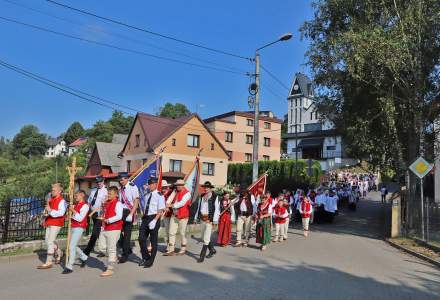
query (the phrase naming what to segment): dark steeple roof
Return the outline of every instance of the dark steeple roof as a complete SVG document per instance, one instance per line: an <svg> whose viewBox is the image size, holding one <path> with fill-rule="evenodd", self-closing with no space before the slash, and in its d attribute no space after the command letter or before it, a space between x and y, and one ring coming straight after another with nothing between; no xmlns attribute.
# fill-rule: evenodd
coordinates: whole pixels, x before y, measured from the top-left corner
<svg viewBox="0 0 440 300"><path fill-rule="evenodd" d="M313 97L314 93L313 89L314 89L312 81L311 81L307 75L300 73L296 73L296 74L295 78L291 87L291 90L288 97L302 95L308 97ZM295 90L294 88L297 84L299 88Z"/></svg>

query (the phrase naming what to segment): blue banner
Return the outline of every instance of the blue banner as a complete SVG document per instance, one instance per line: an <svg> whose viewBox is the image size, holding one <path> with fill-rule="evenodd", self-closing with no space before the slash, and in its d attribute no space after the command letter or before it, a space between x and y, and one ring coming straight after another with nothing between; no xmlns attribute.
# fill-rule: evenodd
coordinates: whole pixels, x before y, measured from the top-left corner
<svg viewBox="0 0 440 300"><path fill-rule="evenodd" d="M131 178L131 181L137 186L140 191L143 191L143 185L147 183L149 178L152 177L157 177L158 163L158 161L159 160L155 159L151 161L146 163L136 175Z"/></svg>

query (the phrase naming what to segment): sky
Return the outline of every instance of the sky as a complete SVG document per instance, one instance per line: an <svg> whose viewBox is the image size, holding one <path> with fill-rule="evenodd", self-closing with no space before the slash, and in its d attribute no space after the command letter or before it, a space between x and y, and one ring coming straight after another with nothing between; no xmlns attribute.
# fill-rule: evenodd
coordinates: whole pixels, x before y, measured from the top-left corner
<svg viewBox="0 0 440 300"><path fill-rule="evenodd" d="M0 35L1 39L0 60L28 71L87 93L143 112L156 113L165 102L183 103L192 111L200 114L204 118L234 110L248 110L248 87L252 80L243 73L254 72L254 65L248 60L219 54L120 26L53 5L43 0L0 0ZM283 33L290 32L294 34L291 40L275 44L261 51L261 64L284 84L279 84L263 71L261 75L261 110L272 110L280 119L287 112L287 90L284 86L290 86L296 72L308 73L305 54L308 47L308 40L301 40L299 29L303 23L314 16L310 0L239 0L208 1L204 0L121 1L111 0L59 0L59 2L146 29L183 40L247 57L253 57L256 48L278 39ZM96 121L109 119L113 109L88 102L32 80L0 65L0 135L11 139L24 125L33 124L49 136L58 136L68 128L71 123L78 120L85 127L91 127ZM6 21L1 18L7 18L97 42L114 45L132 51L127 52L41 31ZM191 63L236 71L240 74L215 70L159 59L144 55L145 53ZM134 111L122 109L130 114Z"/></svg>

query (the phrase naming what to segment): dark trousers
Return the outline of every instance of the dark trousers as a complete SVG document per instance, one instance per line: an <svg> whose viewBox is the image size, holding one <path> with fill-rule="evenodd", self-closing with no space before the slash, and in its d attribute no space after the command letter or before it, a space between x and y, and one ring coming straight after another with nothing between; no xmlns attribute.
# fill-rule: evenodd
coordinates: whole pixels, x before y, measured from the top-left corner
<svg viewBox="0 0 440 300"><path fill-rule="evenodd" d="M154 219L156 215L150 215L148 216L144 216L142 219L141 225L139 229L139 242L141 254L144 260L149 260L153 263L157 253L158 243L158 234L160 226L160 220L157 221L155 228L151 230L149 227L149 223ZM151 254L148 253L147 244L148 237L150 238L151 248Z"/></svg>
<svg viewBox="0 0 440 300"><path fill-rule="evenodd" d="M124 209L123 212L123 220L124 220L120 238L118 243L122 249L122 257L128 257L128 255L132 252L131 249L131 236L133 224L133 222L126 222L125 220L130 213L130 209Z"/></svg>
<svg viewBox="0 0 440 300"><path fill-rule="evenodd" d="M381 195L381 202L384 203L386 202L386 195Z"/></svg>
<svg viewBox="0 0 440 300"><path fill-rule="evenodd" d="M90 255L91 251L93 251L94 248L97 240L99 237L101 230L102 224L102 220L98 219L97 217L97 213L95 213L92 217L93 222L93 226L91 236L89 241L86 247L83 252L88 256Z"/></svg>

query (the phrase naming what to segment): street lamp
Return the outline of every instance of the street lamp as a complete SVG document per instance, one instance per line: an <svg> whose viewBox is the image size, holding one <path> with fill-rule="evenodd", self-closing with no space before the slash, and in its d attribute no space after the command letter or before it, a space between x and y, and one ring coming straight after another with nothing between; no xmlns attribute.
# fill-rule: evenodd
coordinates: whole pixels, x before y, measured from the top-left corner
<svg viewBox="0 0 440 300"><path fill-rule="evenodd" d="M255 61L255 73L254 75L255 79L255 83L251 84L251 88L252 92L250 93L255 95L254 108L254 126L253 149L253 158L252 156L253 164L253 181L255 182L258 178L258 157L259 135L259 115L260 93L260 56L258 52L263 49L276 43L282 41L286 41L292 38L293 35L291 33L287 33L283 35L277 40L256 49L254 61Z"/></svg>

